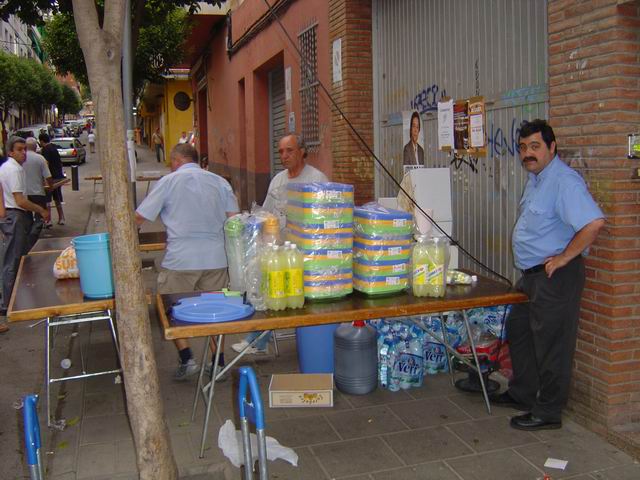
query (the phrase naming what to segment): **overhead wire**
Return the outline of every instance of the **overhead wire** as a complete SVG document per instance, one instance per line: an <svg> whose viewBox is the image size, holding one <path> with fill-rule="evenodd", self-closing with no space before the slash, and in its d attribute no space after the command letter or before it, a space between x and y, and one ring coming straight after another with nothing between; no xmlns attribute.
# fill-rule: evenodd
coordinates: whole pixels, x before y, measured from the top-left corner
<svg viewBox="0 0 640 480"><path fill-rule="evenodd" d="M502 280L506 282L510 287L514 284L510 280L484 263L472 254L442 228L416 201L402 186L394 176L377 156L337 103L322 81L318 77L296 43L292 38L280 19L274 11L268 0L263 0L267 7L270 14L280 27L286 37L297 53L302 63L303 67L307 72L308 78L315 80L337 111L361 144L384 172L398 188L411 202L444 236L448 238L452 245L456 246L463 254L490 273Z"/></svg>

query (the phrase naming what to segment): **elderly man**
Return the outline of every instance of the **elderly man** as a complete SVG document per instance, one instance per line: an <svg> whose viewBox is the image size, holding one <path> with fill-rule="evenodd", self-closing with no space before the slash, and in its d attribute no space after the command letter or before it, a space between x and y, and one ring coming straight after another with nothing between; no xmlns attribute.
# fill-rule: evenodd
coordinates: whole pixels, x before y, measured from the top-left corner
<svg viewBox="0 0 640 480"><path fill-rule="evenodd" d="M410 122L410 137L409 141L405 146L403 152L403 165L417 165L424 166L424 148L418 143L419 135L421 129L420 114L415 110L412 114Z"/></svg>
<svg viewBox="0 0 640 480"><path fill-rule="evenodd" d="M26 138L26 161L22 164L25 174L27 199L43 208L47 209L47 198L45 191L44 184L47 183L50 188L53 186L53 180L46 159L41 155L36 152L38 145L37 140L32 137ZM38 239L41 232L44 226L44 220L37 212L34 216L34 221L30 231L27 250L31 249Z"/></svg>
<svg viewBox="0 0 640 480"><path fill-rule="evenodd" d="M48 134L44 133L39 135L40 144L42 148L41 153L46 160L48 164L53 180L61 180L65 178L62 161L58 151L58 147L51 142ZM63 208L63 202L62 189L61 187L47 193L48 211L51 212L51 200L55 203L56 209L58 216L58 225L65 225L65 218ZM46 226L48 228L52 226L49 222Z"/></svg>
<svg viewBox="0 0 640 480"><path fill-rule="evenodd" d="M274 176L270 183L263 207L278 216L282 229L286 223L287 183L329 182L327 176L319 170L305 163L307 156L307 148L301 136L293 134L283 137L279 143L279 153L282 164L286 169ZM271 335L267 334L254 345L246 350L246 354L266 353L266 347ZM242 341L232 345L232 349L237 352L241 352L262 332L252 332Z"/></svg>
<svg viewBox="0 0 640 480"><path fill-rule="evenodd" d="M514 375L507 391L493 398L495 403L520 409L529 412L511 418L511 427L523 430L555 429L561 427L561 412L567 403L580 307L580 300L585 278L583 257L605 223L604 215L591 196L583 179L558 158L554 132L545 120L522 123L519 138L519 151L523 166L528 172L528 179L519 207L519 216L514 229L512 242L515 264L523 273L516 286L529 296L529 303L514 305L506 324Z"/></svg>
<svg viewBox="0 0 640 480"><path fill-rule="evenodd" d="M237 200L228 182L218 175L199 168L197 151L190 144L177 144L170 153L171 174L164 176L136 210L136 220L139 226L146 220L153 221L159 215L167 230L167 249L157 281L157 292L163 294L197 291L216 291L228 286L227 262L225 253L223 226L226 218L238 212ZM183 380L199 371L188 342L183 339L175 341L181 359L174 376L175 380Z"/></svg>
<svg viewBox="0 0 640 480"><path fill-rule="evenodd" d="M25 140L19 137L13 137L8 140L7 145L8 160L0 168L0 183L2 187L4 204L6 208L6 215L0 222L0 228L4 236L4 242L5 252L2 270L2 304L2 309L5 313L8 307L16 276L21 256L27 254L29 249L28 240L33 221L32 212L40 215L46 222L49 218L48 210L28 200L27 195L25 172L22 166L26 159Z"/></svg>

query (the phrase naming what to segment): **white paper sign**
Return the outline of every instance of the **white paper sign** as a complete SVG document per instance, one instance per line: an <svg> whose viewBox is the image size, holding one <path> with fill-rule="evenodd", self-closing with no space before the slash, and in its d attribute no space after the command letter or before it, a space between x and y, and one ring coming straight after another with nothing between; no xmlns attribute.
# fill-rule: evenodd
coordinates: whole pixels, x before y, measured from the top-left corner
<svg viewBox="0 0 640 480"><path fill-rule="evenodd" d="M471 147L475 148L479 148L484 146L484 137L483 118L482 114L470 115L470 123Z"/></svg>
<svg viewBox="0 0 640 480"><path fill-rule="evenodd" d="M337 83L342 81L342 58L341 41L341 37L333 41L333 53L332 57L333 69L333 82Z"/></svg>
<svg viewBox="0 0 640 480"><path fill-rule="evenodd" d="M292 97L291 84L291 67L287 67L285 70L285 100L287 101L291 101Z"/></svg>
<svg viewBox="0 0 640 480"><path fill-rule="evenodd" d="M454 133L453 110L453 100L442 102L438 102L438 148L441 149L447 147L453 148L454 142Z"/></svg>

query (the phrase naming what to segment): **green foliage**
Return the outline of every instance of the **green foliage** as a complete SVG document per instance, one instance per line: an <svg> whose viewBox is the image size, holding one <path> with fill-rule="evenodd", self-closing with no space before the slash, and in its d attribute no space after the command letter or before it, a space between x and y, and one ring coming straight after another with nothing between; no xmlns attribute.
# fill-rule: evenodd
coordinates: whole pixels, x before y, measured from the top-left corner
<svg viewBox="0 0 640 480"><path fill-rule="evenodd" d="M2 112L2 122L4 122L9 109L19 95L22 87L19 82L18 74L19 68L19 58L1 51L0 52L0 109Z"/></svg>
<svg viewBox="0 0 640 480"><path fill-rule="evenodd" d="M69 114L78 114L82 108L82 102L80 98L74 89L65 84L62 87L62 100L57 105L59 114L64 117L64 115Z"/></svg>
<svg viewBox="0 0 640 480"><path fill-rule="evenodd" d="M87 72L83 54L78 41L73 15L66 13L62 13L53 16L46 24L43 41L43 46L48 55L51 62L59 73L64 75L70 73L74 76L76 80L82 84L88 84Z"/></svg>

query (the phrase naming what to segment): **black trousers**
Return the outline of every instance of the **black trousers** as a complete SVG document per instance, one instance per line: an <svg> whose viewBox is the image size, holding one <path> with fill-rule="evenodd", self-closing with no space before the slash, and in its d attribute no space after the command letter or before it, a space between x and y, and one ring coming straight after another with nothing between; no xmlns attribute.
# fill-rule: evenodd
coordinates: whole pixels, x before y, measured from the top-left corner
<svg viewBox="0 0 640 480"><path fill-rule="evenodd" d="M5 251L2 269L2 297L3 308L8 308L15 281L20 260L22 256L28 253L28 238L33 221L33 217L31 212L11 209L7 210L5 218L0 221L0 228L4 236L4 243Z"/></svg>
<svg viewBox="0 0 640 480"><path fill-rule="evenodd" d="M44 221L42 217L37 213L33 213L33 223L30 230L28 237L27 248L27 253L33 247L39 238L41 232L44 227ZM46 209L47 207L47 199L46 195L28 195L28 199L32 202Z"/></svg>
<svg viewBox="0 0 640 480"><path fill-rule="evenodd" d="M562 409L566 406L568 398L573 359L575 348L581 296L584 285L584 262L581 254L564 267L554 272L549 279L544 270L531 274L526 274L518 281L517 288L527 294L530 299L529 303L514 305L508 318L506 325L514 376L509 385L509 392L512 397L530 408L533 415L548 421L560 421Z"/></svg>

